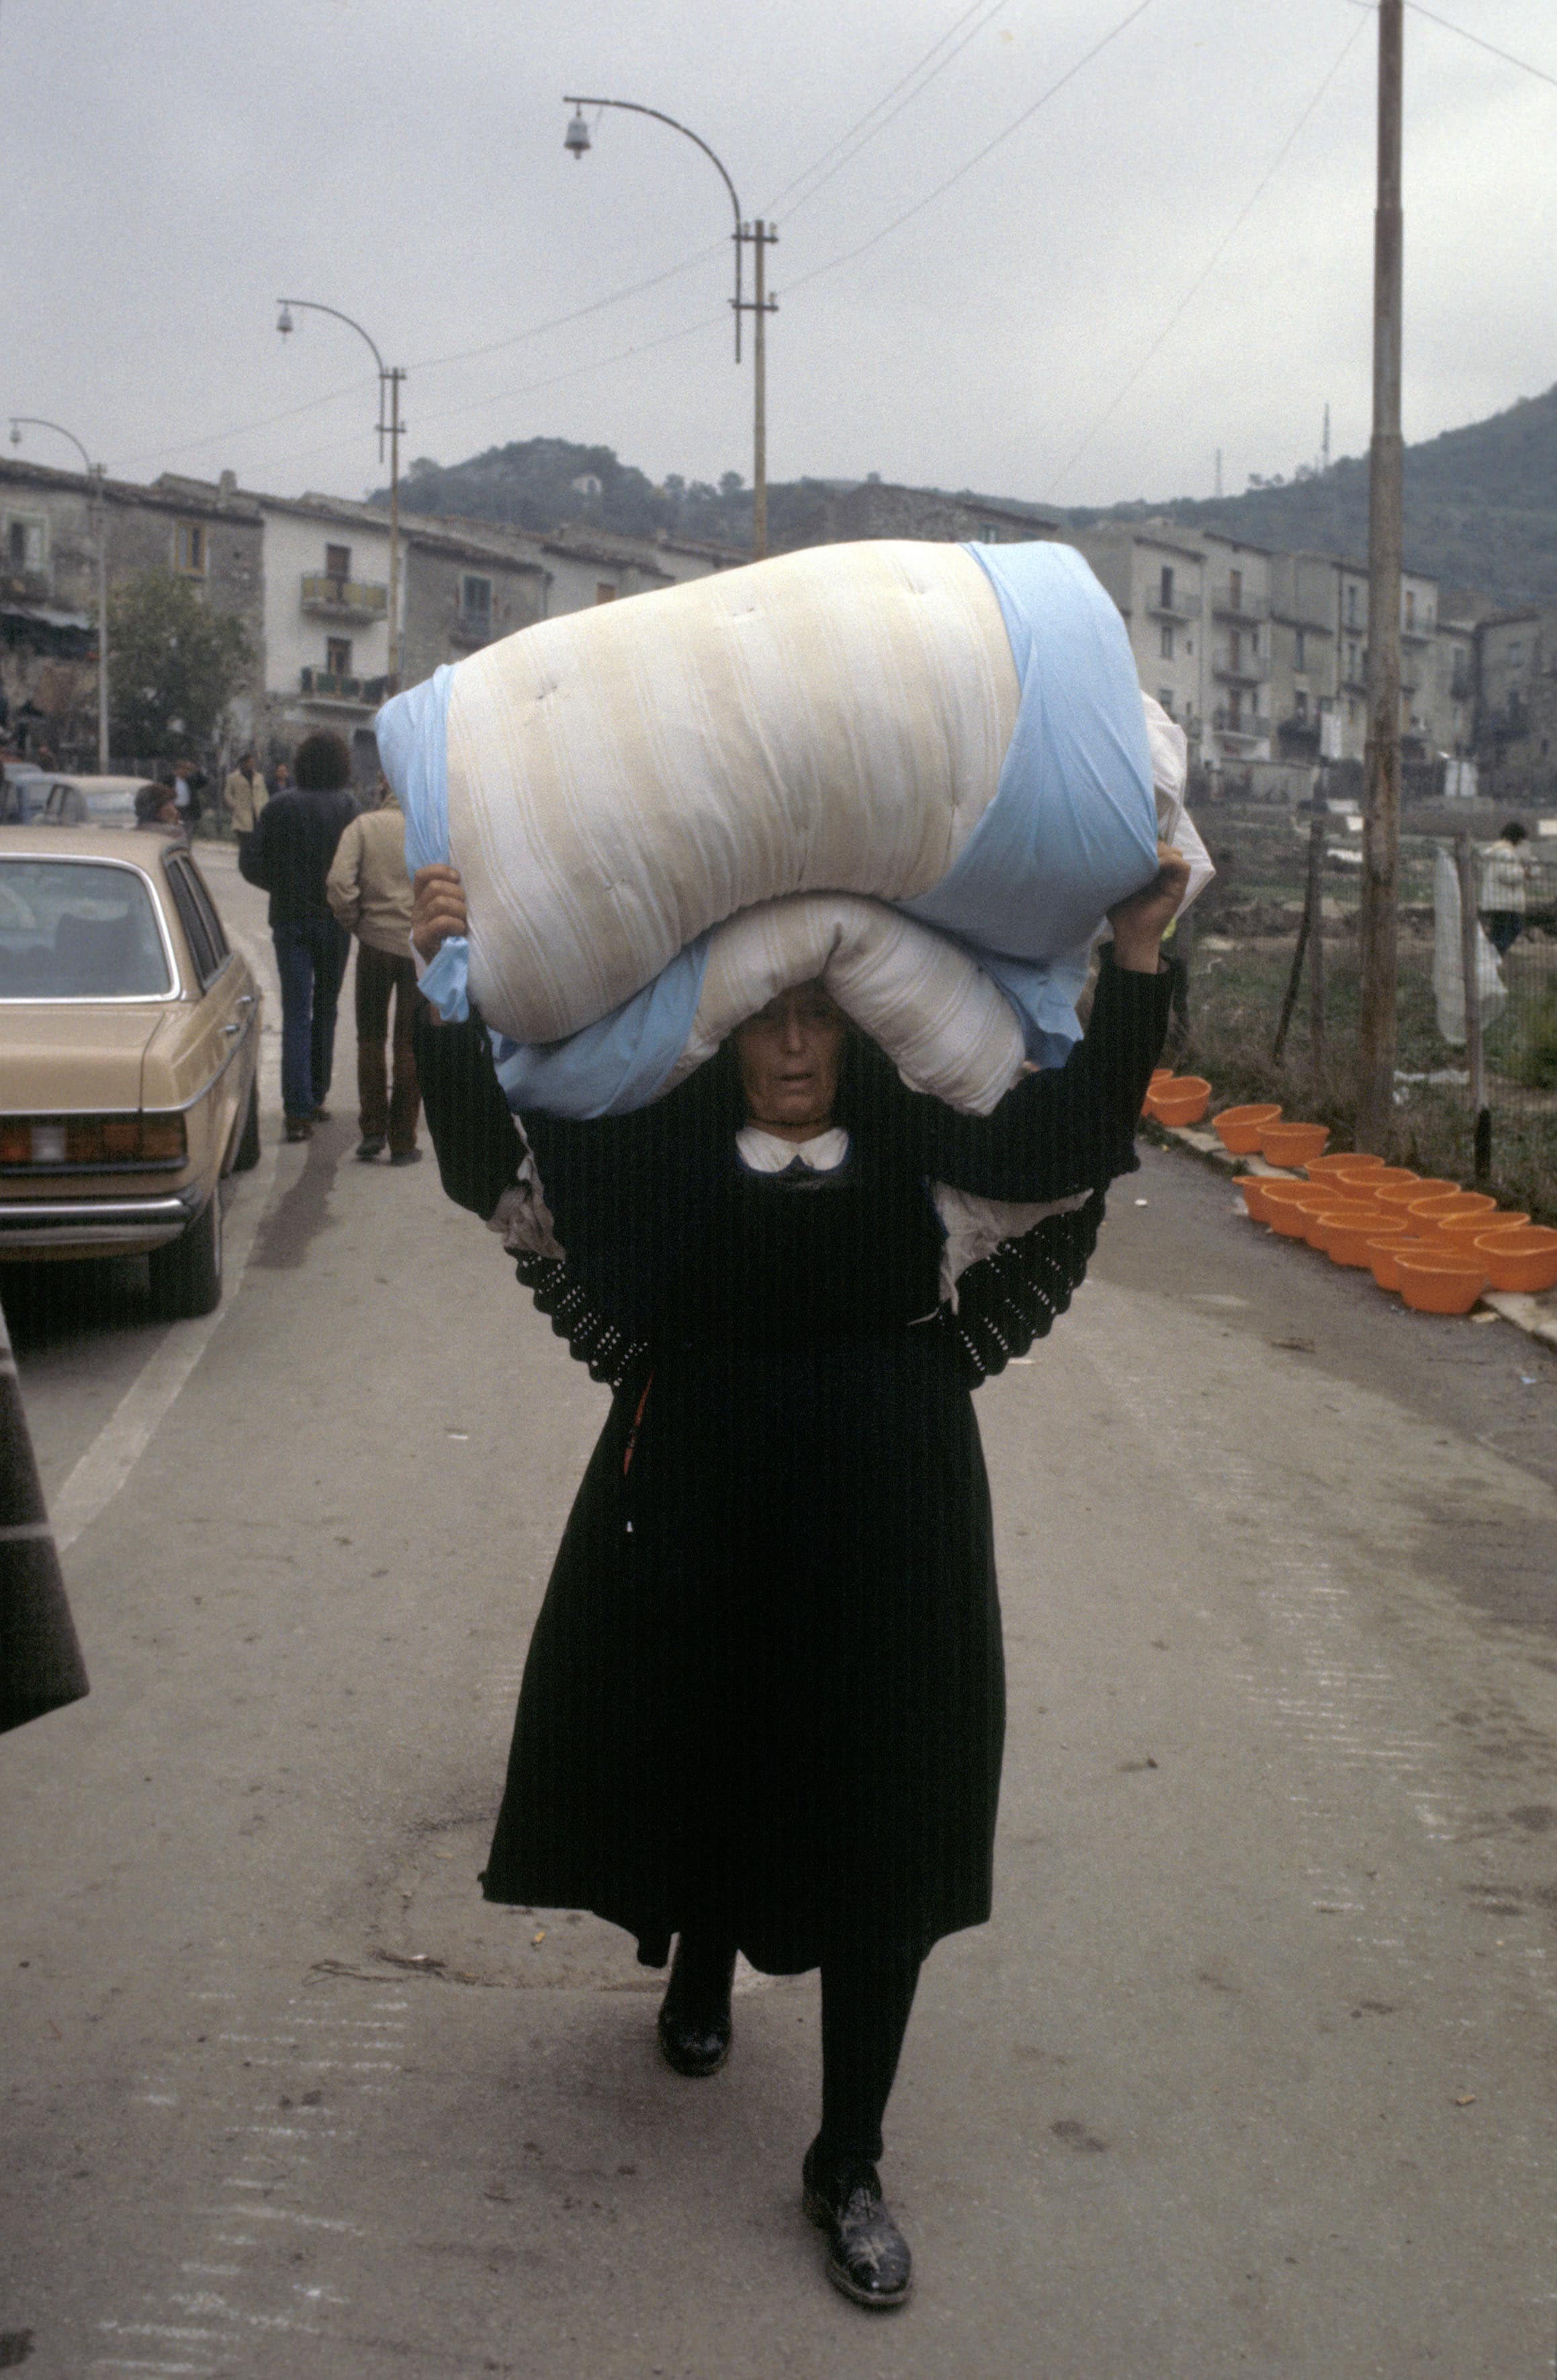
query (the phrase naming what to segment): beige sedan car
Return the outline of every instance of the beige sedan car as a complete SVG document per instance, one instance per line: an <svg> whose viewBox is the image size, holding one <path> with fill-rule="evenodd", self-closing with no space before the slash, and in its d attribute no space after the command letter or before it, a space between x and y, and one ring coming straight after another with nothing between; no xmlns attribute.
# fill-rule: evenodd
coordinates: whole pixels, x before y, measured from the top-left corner
<svg viewBox="0 0 1557 2380"><path fill-rule="evenodd" d="M210 1312L222 1296L222 1178L257 1163L261 990L242 955L229 948L215 905L192 855L180 838L43 822L0 828L0 1262L147 1254L153 1307L168 1319Z"/></svg>

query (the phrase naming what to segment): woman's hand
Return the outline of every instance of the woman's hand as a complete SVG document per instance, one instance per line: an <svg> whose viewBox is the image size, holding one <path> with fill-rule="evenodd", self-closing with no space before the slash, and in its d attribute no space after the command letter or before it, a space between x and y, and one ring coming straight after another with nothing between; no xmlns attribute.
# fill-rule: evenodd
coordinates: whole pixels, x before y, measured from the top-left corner
<svg viewBox="0 0 1557 2380"><path fill-rule="evenodd" d="M466 937L468 930L468 914L462 881L457 871L447 864L435 864L418 870L413 880L413 905L411 938L415 949L425 961L432 962L446 939Z"/></svg>
<svg viewBox="0 0 1557 2380"><path fill-rule="evenodd" d="M1176 847L1158 843L1159 873L1151 882L1107 912L1113 928L1114 963L1124 970L1154 974L1159 970L1161 938L1176 915L1189 885L1189 865Z"/></svg>

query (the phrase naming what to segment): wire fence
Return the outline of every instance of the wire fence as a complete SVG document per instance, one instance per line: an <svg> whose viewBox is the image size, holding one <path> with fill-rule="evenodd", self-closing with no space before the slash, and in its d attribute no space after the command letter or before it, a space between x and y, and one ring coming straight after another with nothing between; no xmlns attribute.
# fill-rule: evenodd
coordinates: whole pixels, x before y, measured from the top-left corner
<svg viewBox="0 0 1557 2380"><path fill-rule="evenodd" d="M1485 1182L1503 1202L1557 1223L1557 841L1537 835L1520 847L1513 868L1462 830L1402 833L1398 960L1399 1025L1392 1155L1429 1175ZM1339 805L1322 813L1228 802L1204 808L1199 817L1219 876L1175 939L1182 975L1175 1059L1212 1080L1217 1106L1247 1099L1278 1099L1288 1114L1326 1121L1342 1141L1354 1132L1359 995L1360 814ZM1459 895L1470 887L1470 925Z"/></svg>

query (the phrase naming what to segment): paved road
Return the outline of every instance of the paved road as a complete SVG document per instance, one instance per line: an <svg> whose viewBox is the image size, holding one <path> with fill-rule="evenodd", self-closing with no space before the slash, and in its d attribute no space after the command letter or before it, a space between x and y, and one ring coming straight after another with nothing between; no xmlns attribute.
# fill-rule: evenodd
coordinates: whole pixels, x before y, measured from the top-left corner
<svg viewBox="0 0 1557 2380"><path fill-rule="evenodd" d="M941 1947L929 1965L892 2117L886 2179L918 2252L918 2297L890 2323L858 2314L827 2289L796 2195L817 2097L815 1980L743 1982L732 2064L711 2084L679 2082L652 2051L656 1987L592 1919L487 1910L475 1892L528 1628L603 1400L514 1289L495 1244L439 1197L434 1173L355 1166L347 1037L335 1125L236 1186L228 1224L247 1268L217 1326L147 1327L132 1273L107 1269L67 1323L57 1287L14 1308L50 1490L78 1529L67 1567L95 1686L88 1703L0 1742L5 2178L0 2334L30 2334L38 2380L128 2374L320 2380L496 2373L540 2380L1113 2380L1550 2374L1557 2351L1551 2070L1557 2013L1557 1366L1504 1326L1421 1321L1235 1219L1225 1183L1174 1155L1120 1189L1096 1274L1054 1339L979 1398L999 1518L1013 1700L995 1923ZM221 880L234 921L263 943L253 897Z"/></svg>

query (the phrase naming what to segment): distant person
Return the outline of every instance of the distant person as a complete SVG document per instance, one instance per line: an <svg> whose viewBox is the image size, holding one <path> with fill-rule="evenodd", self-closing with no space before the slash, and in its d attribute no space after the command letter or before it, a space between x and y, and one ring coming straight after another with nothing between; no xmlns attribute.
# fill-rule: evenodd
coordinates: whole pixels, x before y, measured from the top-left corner
<svg viewBox="0 0 1557 2380"><path fill-rule="evenodd" d="M224 798L239 846L254 829L260 813L270 797L264 780L258 769L254 752L247 751L240 758L236 768L227 777L224 790Z"/></svg>
<svg viewBox="0 0 1557 2380"><path fill-rule="evenodd" d="M135 796L136 830L181 832L181 822L173 787L164 782L142 786Z"/></svg>
<svg viewBox="0 0 1557 2380"><path fill-rule="evenodd" d="M290 789L293 782L290 769L285 761L277 765L274 772L271 787L271 797Z"/></svg>
<svg viewBox="0 0 1557 2380"><path fill-rule="evenodd" d="M180 822L189 833L203 813L202 790L208 781L205 776L192 762L186 760L176 763L172 783Z"/></svg>
<svg viewBox="0 0 1557 2380"><path fill-rule="evenodd" d="M1488 935L1500 957L1506 953L1524 929L1527 913L1529 864L1528 855L1521 848L1527 839L1525 828L1517 820L1506 822L1498 840L1485 847L1481 855L1480 899L1483 923Z"/></svg>
<svg viewBox="0 0 1557 2380"><path fill-rule="evenodd" d="M338 734L322 729L306 736L295 754L297 786L274 794L238 850L240 873L270 894L269 917L283 994L282 1087L287 1141L307 1141L315 1123L329 1121L324 1103L331 1077L338 998L350 941L330 910L325 883L342 834L356 815L347 747Z"/></svg>
<svg viewBox="0 0 1557 2380"><path fill-rule="evenodd" d="M360 1139L356 1154L359 1161L374 1161L388 1146L392 1166L409 1166L420 1159L416 1135L420 1101L412 1031L419 993L410 944L412 890L405 858L405 823L396 798L382 775L375 788L377 807L352 820L342 834L325 886L330 905L341 925L358 937L355 992ZM394 1003L393 1089L389 1087L386 1051L392 999Z"/></svg>

